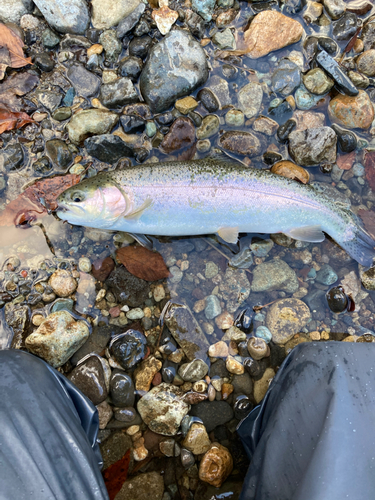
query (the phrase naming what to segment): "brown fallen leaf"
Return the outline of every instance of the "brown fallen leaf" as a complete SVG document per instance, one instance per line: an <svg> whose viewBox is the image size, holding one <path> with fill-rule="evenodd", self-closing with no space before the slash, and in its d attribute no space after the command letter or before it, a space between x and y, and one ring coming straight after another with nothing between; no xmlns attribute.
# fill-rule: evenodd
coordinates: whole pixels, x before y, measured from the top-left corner
<svg viewBox="0 0 375 500"><path fill-rule="evenodd" d="M113 464L103 471L103 475L108 494L110 500L114 500L117 494L121 489L123 484L127 478L130 462L131 457L131 453L130 448L122 458Z"/></svg>
<svg viewBox="0 0 375 500"><path fill-rule="evenodd" d="M127 247L121 248L116 251L116 257L126 268L130 273L137 277L147 281L156 281L163 278L167 278L169 275L169 271L165 264L162 256L157 252L151 251L144 247L138 246L129 246Z"/></svg>
<svg viewBox="0 0 375 500"><path fill-rule="evenodd" d="M365 176L371 188L371 189L375 191L375 151L367 151L366 154L364 163L365 165Z"/></svg>
<svg viewBox="0 0 375 500"><path fill-rule="evenodd" d="M8 50L10 58L10 62L9 66L13 68L20 68L29 64L32 64L31 58L25 58L23 50L24 44L22 40L14 31L4 24L0 22L0 47L4 47ZM4 63L4 61L0 60L0 63Z"/></svg>
<svg viewBox="0 0 375 500"><path fill-rule="evenodd" d="M375 211L365 210L362 209L358 211L358 216L361 218L366 229L375 240Z"/></svg>
<svg viewBox="0 0 375 500"><path fill-rule="evenodd" d="M18 96L22 96L34 89L39 83L39 77L27 71L20 73L15 73L7 78L0 86L0 101L1 99L1 94L10 92Z"/></svg>
<svg viewBox="0 0 375 500"><path fill-rule="evenodd" d="M80 182L80 176L75 174L68 174L64 176L58 176L51 178L41 180L26 188L16 199L12 200L0 214L0 226L10 226L29 227L30 223L46 215L49 210L54 210L58 207L56 200L60 193L72 186Z"/></svg>
<svg viewBox="0 0 375 500"><path fill-rule="evenodd" d="M6 131L15 129L16 128L18 129L26 125L31 123L35 123L33 119L26 113L22 112L18 112L12 111L6 107L0 107L0 134Z"/></svg>
<svg viewBox="0 0 375 500"><path fill-rule="evenodd" d="M5 47L0 47L0 81L4 78L7 67L10 66L11 62L10 54L7 48Z"/></svg>

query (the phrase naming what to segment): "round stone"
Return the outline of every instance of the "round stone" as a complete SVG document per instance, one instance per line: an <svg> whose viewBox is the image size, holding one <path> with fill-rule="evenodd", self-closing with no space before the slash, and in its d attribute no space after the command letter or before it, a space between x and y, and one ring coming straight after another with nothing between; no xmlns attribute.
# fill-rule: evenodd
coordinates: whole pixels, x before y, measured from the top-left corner
<svg viewBox="0 0 375 500"><path fill-rule="evenodd" d="M299 299L291 298L285 298L287 299L282 299L271 305L267 312L266 321L266 325L272 334L272 339L274 343L283 345L287 342L306 325L311 316L310 311L307 305Z"/></svg>
<svg viewBox="0 0 375 500"><path fill-rule="evenodd" d="M230 109L225 116L225 121L227 125L231 126L240 127L244 125L245 119L244 113L240 110L234 109Z"/></svg>
<svg viewBox="0 0 375 500"><path fill-rule="evenodd" d="M228 355L226 362L226 367L228 371L230 373L239 375L244 373L244 366L236 359L232 356Z"/></svg>
<svg viewBox="0 0 375 500"><path fill-rule="evenodd" d="M208 372L209 368L207 364L203 360L199 359L196 359L190 362L182 364L179 369L178 373L183 380L189 382L195 382L203 379Z"/></svg>
<svg viewBox="0 0 375 500"><path fill-rule="evenodd" d="M253 338L250 338L247 345L248 351L251 357L256 360L260 360L269 355L270 351L268 346L264 339L256 337L251 337ZM272 338L272 333L271 336Z"/></svg>
<svg viewBox="0 0 375 500"><path fill-rule="evenodd" d="M49 280L49 284L56 295L60 297L67 297L73 293L77 287L77 283L75 279L74 279L69 271L63 269L59 269L54 272L51 276Z"/></svg>
<svg viewBox="0 0 375 500"><path fill-rule="evenodd" d="M328 107L328 113L331 121L343 126L351 129L355 128L366 129L370 127L374 119L374 109L371 101L367 93L363 90L359 90L359 94L355 97L340 94L331 100Z"/></svg>
<svg viewBox="0 0 375 500"><path fill-rule="evenodd" d="M197 423L193 423L190 428L183 442L181 443L184 448L190 451L195 455L199 455L204 453L211 447L211 442L208 436L205 426L202 424Z"/></svg>
<svg viewBox="0 0 375 500"><path fill-rule="evenodd" d="M202 458L199 469L199 479L217 488L221 486L222 484L232 471L233 467L233 459L228 449L218 443L215 442Z"/></svg>
<svg viewBox="0 0 375 500"><path fill-rule="evenodd" d="M262 326L262 325L258 327L257 328L255 332L256 337L257 337L264 340L267 344L272 340L272 335L269 329L266 326Z"/></svg>
<svg viewBox="0 0 375 500"><path fill-rule="evenodd" d="M371 49L364 52L357 58L357 67L359 72L371 77L375 76L375 49Z"/></svg>
<svg viewBox="0 0 375 500"><path fill-rule="evenodd" d="M112 373L110 384L110 393L113 404L117 407L133 407L135 399L134 386L132 379L130 376L121 370L115 369Z"/></svg>
<svg viewBox="0 0 375 500"><path fill-rule="evenodd" d="M323 95L327 93L333 87L334 83L332 79L328 77L324 71L319 68L314 68L306 73L303 77L304 84L308 91L314 94L319 95Z"/></svg>
<svg viewBox="0 0 375 500"><path fill-rule="evenodd" d="M78 264L79 270L85 273L89 273L91 271L91 267L92 267L90 259L86 257L83 257L79 259Z"/></svg>

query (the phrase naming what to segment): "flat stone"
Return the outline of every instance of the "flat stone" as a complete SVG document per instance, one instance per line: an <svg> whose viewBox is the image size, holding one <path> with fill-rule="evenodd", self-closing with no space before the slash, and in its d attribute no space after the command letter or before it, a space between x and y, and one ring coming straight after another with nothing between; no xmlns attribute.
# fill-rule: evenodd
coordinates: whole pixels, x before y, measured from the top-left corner
<svg viewBox="0 0 375 500"><path fill-rule="evenodd" d="M89 25L90 17L88 7L84 0L34 0L34 2L50 26L51 27L62 33L83 34Z"/></svg>
<svg viewBox="0 0 375 500"><path fill-rule="evenodd" d="M257 136L249 132L231 130L233 131L226 131L219 139L219 145L223 148L231 152L242 155L252 157L257 156L261 153L262 147L261 143Z"/></svg>
<svg viewBox="0 0 375 500"><path fill-rule="evenodd" d="M81 64L77 63L74 63L68 68L67 75L68 78L72 84L75 90L77 95L87 98L95 95L99 91L101 82L99 77L89 71Z"/></svg>
<svg viewBox="0 0 375 500"><path fill-rule="evenodd" d="M130 15L139 4L141 0L91 0L92 10L92 23L95 29L107 29L118 24L123 19Z"/></svg>
<svg viewBox="0 0 375 500"><path fill-rule="evenodd" d="M351 129L355 128L366 129L370 127L372 122L374 119L374 109L371 101L366 91L360 90L358 96L353 97L339 94L329 102L328 113L331 121L338 124Z"/></svg>
<svg viewBox="0 0 375 500"><path fill-rule="evenodd" d="M97 405L105 400L108 395L103 367L101 362L97 356L91 356L84 361L69 373L68 378L71 382L89 398L94 405Z"/></svg>
<svg viewBox="0 0 375 500"><path fill-rule="evenodd" d="M51 314L45 319L35 332L28 336L25 342L27 349L34 354L42 358L55 368L64 364L85 342L89 335L89 329L85 321L76 321L67 311L63 310Z"/></svg>
<svg viewBox="0 0 375 500"><path fill-rule="evenodd" d="M67 126L69 138L74 144L79 144L88 137L95 135L105 134L109 133L118 121L119 119L118 115L107 110L101 109L87 109L89 110L84 110L77 114L73 115Z"/></svg>
<svg viewBox="0 0 375 500"><path fill-rule="evenodd" d="M246 118L251 118L255 116L259 113L262 102L263 96L263 91L262 87L259 83L255 82L250 82L239 90L237 100L238 98L238 108L245 114Z"/></svg>
<svg viewBox="0 0 375 500"><path fill-rule="evenodd" d="M276 290L284 291L288 293L293 293L297 291L299 287L298 279L295 272L287 263L280 259L276 259L260 264L253 269L253 273L252 290L255 292L260 292Z"/></svg>
<svg viewBox="0 0 375 500"><path fill-rule="evenodd" d="M266 55L273 51L277 50L297 42L301 39L303 31L302 25L298 22L276 11L270 10L265 10L256 15L249 27L245 32L244 41L246 48L246 54L251 58L257 59Z"/></svg>
<svg viewBox="0 0 375 500"><path fill-rule="evenodd" d="M65 141L63 141L60 139L53 139L46 142L45 148L48 155L54 164L63 169L67 168L71 164L73 159L73 155Z"/></svg>
<svg viewBox="0 0 375 500"><path fill-rule="evenodd" d="M196 359L190 362L182 364L179 369L178 373L183 380L187 382L195 382L199 380L203 379L208 372L209 368L207 364L203 360L199 359Z"/></svg>
<svg viewBox="0 0 375 500"><path fill-rule="evenodd" d="M139 100L138 95L131 80L131 79L124 77L119 79L112 83L104 84L101 86L99 99L105 107L112 109L124 106L128 104L134 103Z"/></svg>
<svg viewBox="0 0 375 500"><path fill-rule="evenodd" d="M270 118L263 116L258 116L260 117L256 118L252 126L252 127L255 132L259 132L264 134L268 136L273 136L276 132L279 126L278 123Z"/></svg>
<svg viewBox="0 0 375 500"><path fill-rule="evenodd" d="M280 94L285 97L293 93L297 89L300 84L301 80L301 76L300 69L295 63L287 59L282 59L274 71L272 75L271 82L272 88L275 92Z"/></svg>
<svg viewBox="0 0 375 500"><path fill-rule="evenodd" d="M217 31L212 38L212 42L221 49L235 49L236 47L236 42L232 32L229 28L226 28L226 29L222 31Z"/></svg>
<svg viewBox="0 0 375 500"><path fill-rule="evenodd" d="M139 474L135 477L125 481L116 497L116 500L162 500L164 491L164 483L162 475L157 472L148 472Z"/></svg>
<svg viewBox="0 0 375 500"><path fill-rule="evenodd" d="M195 127L191 119L187 117L178 117L172 124L168 132L164 137L160 145L160 149L164 152L168 154L172 153L182 148L191 146L195 141Z"/></svg>
<svg viewBox="0 0 375 500"><path fill-rule="evenodd" d="M125 15L119 23L117 29L117 34L118 38L122 38L135 27L145 10L145 4L142 2L139 3L139 0L133 0L129 2L123 2L124 8L133 8L134 4L136 7L130 13Z"/></svg>
<svg viewBox="0 0 375 500"><path fill-rule="evenodd" d="M188 413L190 406L185 403L182 398L184 394L182 390L175 386L161 382L159 386L154 387L138 401L137 408L145 424L153 431L159 434L170 436L174 436L177 432L183 417Z"/></svg>
<svg viewBox="0 0 375 500"><path fill-rule="evenodd" d="M295 131L299 131L308 129L313 128L318 128L324 126L325 122L325 115L322 113L310 111L296 110L293 115L293 119L295 120L296 124Z"/></svg>
<svg viewBox="0 0 375 500"><path fill-rule="evenodd" d="M234 414L231 406L225 401L204 401L192 406L189 414L196 417L200 418L205 426L208 433L215 429L218 425L223 425L228 422L232 419Z"/></svg>
<svg viewBox="0 0 375 500"><path fill-rule="evenodd" d="M208 320L213 319L218 316L221 312L221 308L219 298L215 295L210 295L206 297L206 300L205 315Z"/></svg>
<svg viewBox="0 0 375 500"><path fill-rule="evenodd" d="M302 131L294 131L289 134L289 152L291 157L298 165L307 166L312 166L317 165L323 162L328 163L334 163L336 159L336 149L337 137L334 131L329 127L322 127L318 128L314 128Z"/></svg>
<svg viewBox="0 0 375 500"><path fill-rule="evenodd" d="M310 175L306 170L299 166L287 160L283 160L274 164L271 169L272 173L296 180L305 184L309 183Z"/></svg>
<svg viewBox="0 0 375 500"><path fill-rule="evenodd" d="M143 97L154 113L159 113L166 110L179 98L188 95L207 80L208 74L208 68L205 54L199 44L185 31L177 29L167 34L164 39L152 47L140 78L140 87Z"/></svg>
<svg viewBox="0 0 375 500"><path fill-rule="evenodd" d="M228 449L218 443L215 442L202 458L199 469L199 479L217 488L219 488L232 471L233 467L233 459Z"/></svg>
<svg viewBox="0 0 375 500"><path fill-rule="evenodd" d="M110 134L103 134L87 138L84 143L87 153L100 161L113 164L121 158L126 157L133 157L133 152L120 137Z"/></svg>
<svg viewBox="0 0 375 500"><path fill-rule="evenodd" d="M299 299L291 298L285 298L287 299L282 299L271 305L267 312L266 321L266 325L272 333L272 339L274 343L283 345L287 342L306 325L311 316L310 311L307 305Z"/></svg>

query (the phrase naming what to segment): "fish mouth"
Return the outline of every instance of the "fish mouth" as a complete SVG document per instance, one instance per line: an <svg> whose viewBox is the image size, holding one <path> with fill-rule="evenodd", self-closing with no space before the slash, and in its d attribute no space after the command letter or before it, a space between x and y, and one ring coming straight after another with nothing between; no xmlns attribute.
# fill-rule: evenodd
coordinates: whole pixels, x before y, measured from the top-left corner
<svg viewBox="0 0 375 500"><path fill-rule="evenodd" d="M64 203L60 202L57 207L56 214L59 218L63 219L67 219L66 215L68 214L73 216L74 217L81 217L85 212L84 208L79 206L79 205L70 204L68 205Z"/></svg>

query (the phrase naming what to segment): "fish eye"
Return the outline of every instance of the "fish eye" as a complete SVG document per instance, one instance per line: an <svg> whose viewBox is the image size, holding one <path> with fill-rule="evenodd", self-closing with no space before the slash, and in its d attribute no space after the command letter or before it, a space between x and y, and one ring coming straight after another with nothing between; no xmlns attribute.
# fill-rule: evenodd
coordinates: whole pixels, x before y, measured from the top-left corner
<svg viewBox="0 0 375 500"><path fill-rule="evenodd" d="M71 196L71 200L76 203L77 203L81 202L85 200L85 196L84 193L78 191L74 191Z"/></svg>

